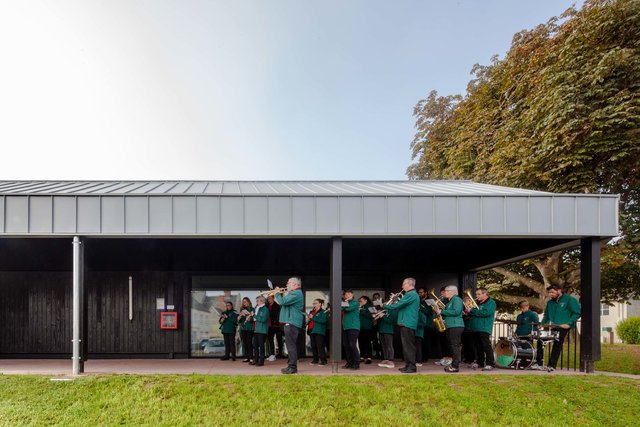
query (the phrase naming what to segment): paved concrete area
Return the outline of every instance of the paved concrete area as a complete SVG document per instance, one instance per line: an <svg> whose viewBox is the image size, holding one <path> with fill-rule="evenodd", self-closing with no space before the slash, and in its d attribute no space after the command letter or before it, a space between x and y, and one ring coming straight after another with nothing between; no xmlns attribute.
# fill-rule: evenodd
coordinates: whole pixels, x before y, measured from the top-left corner
<svg viewBox="0 0 640 427"><path fill-rule="evenodd" d="M224 361L216 359L95 359L85 362L85 375L114 374L194 374L217 375L280 375L280 369L286 366L286 360L278 360L274 362L265 362L265 366L261 367L250 366L239 359L235 361ZM52 376L71 376L71 360L63 359L0 359L0 373L20 375L32 374ZM450 375L470 374L481 375L493 374L502 375L586 375L579 372L563 370L550 373L543 371L527 370L495 369L489 373L470 369L463 365L459 373ZM401 375L397 369L403 365L400 361L396 361L396 369L378 367L376 363L369 365L362 365L359 371L339 369L337 375ZM332 370L330 365L323 366L309 365L310 359L301 359L298 366L299 374L312 375L330 375ZM444 374L442 367L436 365L431 361L418 368L418 374L426 375L433 374ZM606 373L600 374L611 375L640 379L640 375L626 375Z"/></svg>

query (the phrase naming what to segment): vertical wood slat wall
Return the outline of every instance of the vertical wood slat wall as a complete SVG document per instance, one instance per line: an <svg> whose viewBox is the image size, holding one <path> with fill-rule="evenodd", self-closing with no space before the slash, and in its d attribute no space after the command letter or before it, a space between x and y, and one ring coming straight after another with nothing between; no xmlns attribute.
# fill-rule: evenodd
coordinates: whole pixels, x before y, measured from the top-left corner
<svg viewBox="0 0 640 427"><path fill-rule="evenodd" d="M88 324L88 354L116 355L121 354L157 354L160 358L172 354L187 354L189 350L188 307L188 275L170 272L88 272L85 276L85 292L87 296ZM71 354L72 299L71 272L0 272L0 355L5 354L62 355ZM179 330L160 330L160 310L156 310L156 298L167 298L168 289L173 291L172 300L179 314ZM128 278L131 274L133 278L133 320L129 320Z"/></svg>

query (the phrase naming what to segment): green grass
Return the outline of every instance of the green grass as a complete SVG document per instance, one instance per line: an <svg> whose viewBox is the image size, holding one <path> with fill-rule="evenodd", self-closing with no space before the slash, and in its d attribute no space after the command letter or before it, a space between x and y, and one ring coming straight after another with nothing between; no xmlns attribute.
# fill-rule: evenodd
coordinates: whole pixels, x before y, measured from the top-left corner
<svg viewBox="0 0 640 427"><path fill-rule="evenodd" d="M615 425L626 426L635 424L640 396L640 381L626 378L597 376L452 375L414 376L336 376L326 377L304 376L287 377L277 376L166 376L113 375L82 378L67 382L50 381L47 377L27 376L0 376L0 425L62 425L66 426L123 425L160 425L175 426L188 425L263 426L276 425L341 426L382 424L396 426L419 425Z"/></svg>
<svg viewBox="0 0 640 427"><path fill-rule="evenodd" d="M602 344L602 357L601 361L595 363L596 370L629 374L640 374L640 345L620 344Z"/></svg>

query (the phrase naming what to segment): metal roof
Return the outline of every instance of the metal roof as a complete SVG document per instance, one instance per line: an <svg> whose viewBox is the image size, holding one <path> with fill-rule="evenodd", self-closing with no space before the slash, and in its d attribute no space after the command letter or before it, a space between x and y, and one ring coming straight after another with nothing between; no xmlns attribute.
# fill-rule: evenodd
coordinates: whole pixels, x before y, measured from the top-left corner
<svg viewBox="0 0 640 427"><path fill-rule="evenodd" d="M313 195L317 196L328 195L453 195L516 195L551 194L536 191L483 184L467 181L0 181L0 194L47 195L238 195L242 196L259 195Z"/></svg>
<svg viewBox="0 0 640 427"><path fill-rule="evenodd" d="M610 237L618 234L618 196L612 195L558 194L480 184L467 181L0 181L0 236L111 236L142 237L146 236L209 237L407 236L412 237L541 237L574 238L594 236Z"/></svg>

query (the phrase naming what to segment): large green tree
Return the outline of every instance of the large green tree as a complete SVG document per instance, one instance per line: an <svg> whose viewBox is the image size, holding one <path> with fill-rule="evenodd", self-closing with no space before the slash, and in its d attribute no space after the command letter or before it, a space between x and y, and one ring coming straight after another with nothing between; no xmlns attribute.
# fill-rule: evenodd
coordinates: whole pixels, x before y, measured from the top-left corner
<svg viewBox="0 0 640 427"><path fill-rule="evenodd" d="M606 245L603 254L603 297L610 302L640 295L640 0L588 0L579 11L573 8L543 24L515 35L510 49L504 58L493 57L487 66L476 65L465 95L440 96L434 91L415 105L416 133L411 146L415 162L406 170L411 179L470 179L480 182L558 192L592 192L621 194L621 237ZM501 284L504 301L516 300L508 294L536 296L542 305L544 286L555 283L574 289L579 283L577 256L574 251L534 259L524 264L495 269L485 279Z"/></svg>

